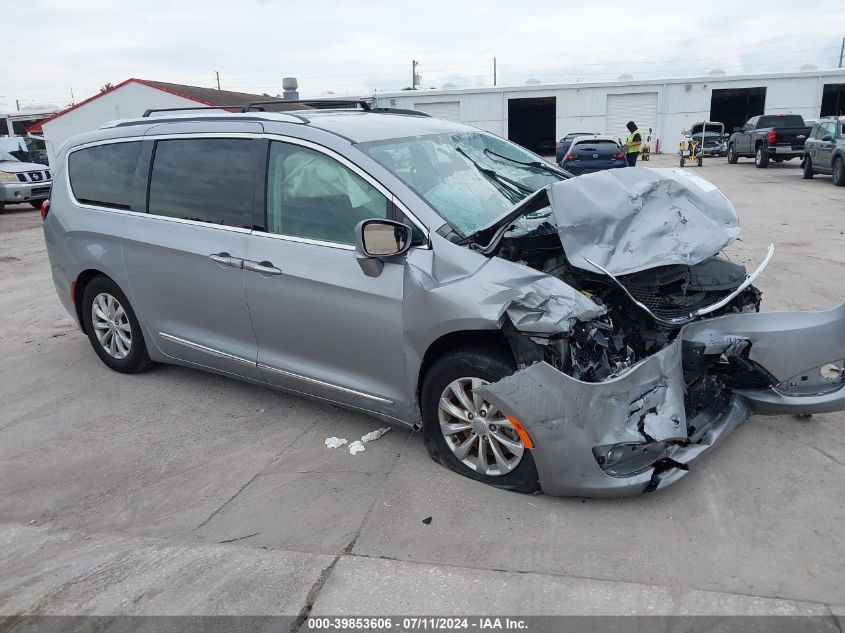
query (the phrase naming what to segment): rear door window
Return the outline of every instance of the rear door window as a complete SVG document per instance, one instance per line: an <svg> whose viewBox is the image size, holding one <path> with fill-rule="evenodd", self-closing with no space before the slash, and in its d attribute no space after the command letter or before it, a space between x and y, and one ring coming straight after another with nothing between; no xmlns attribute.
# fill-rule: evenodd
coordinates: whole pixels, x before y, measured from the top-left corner
<svg viewBox="0 0 845 633"><path fill-rule="evenodd" d="M183 139L158 141L154 150L148 197L148 211L152 214L185 219L219 225L241 227L251 227L250 214L252 199L252 163L251 158L252 140L248 139Z"/></svg>
<svg viewBox="0 0 845 633"><path fill-rule="evenodd" d="M133 179L141 145L138 141L103 144L74 151L69 155L68 165L71 187L74 197L81 203L120 209L129 209L131 204Z"/></svg>

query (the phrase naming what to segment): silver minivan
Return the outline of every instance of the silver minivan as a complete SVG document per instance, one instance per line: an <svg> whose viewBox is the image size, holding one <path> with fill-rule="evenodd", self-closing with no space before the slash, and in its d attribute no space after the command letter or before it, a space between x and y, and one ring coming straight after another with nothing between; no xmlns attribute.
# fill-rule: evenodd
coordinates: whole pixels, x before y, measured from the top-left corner
<svg viewBox="0 0 845 633"><path fill-rule="evenodd" d="M694 462L755 412L763 414L828 412L845 408L845 304L826 312L759 313L761 294L752 283L772 257L773 246L752 272L717 255L740 235L737 216L729 200L709 182L683 169L610 170L577 178L500 137L472 127L407 111L314 110L274 113L246 109L240 113L167 113L114 123L69 140L59 152L44 233L59 299L87 333L95 353L110 368L130 375L162 362L198 368L331 402L420 430L433 458L463 475L509 490L583 496L634 495L663 488L684 476Z"/></svg>

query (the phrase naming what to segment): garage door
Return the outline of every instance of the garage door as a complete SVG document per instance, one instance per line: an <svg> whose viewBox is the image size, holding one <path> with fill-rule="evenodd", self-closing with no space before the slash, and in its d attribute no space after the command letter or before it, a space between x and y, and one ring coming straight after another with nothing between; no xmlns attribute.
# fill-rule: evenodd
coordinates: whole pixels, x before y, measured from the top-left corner
<svg viewBox="0 0 845 633"><path fill-rule="evenodd" d="M433 102L415 103L414 108L427 113L434 117L457 121L461 121L461 112L460 101L446 101L442 102Z"/></svg>
<svg viewBox="0 0 845 633"><path fill-rule="evenodd" d="M627 122L633 120L637 125L643 136L644 142L648 134L648 129L653 128L652 138L657 137L657 93L652 91L647 93L607 94L606 133L619 137L624 142L629 133L626 126Z"/></svg>

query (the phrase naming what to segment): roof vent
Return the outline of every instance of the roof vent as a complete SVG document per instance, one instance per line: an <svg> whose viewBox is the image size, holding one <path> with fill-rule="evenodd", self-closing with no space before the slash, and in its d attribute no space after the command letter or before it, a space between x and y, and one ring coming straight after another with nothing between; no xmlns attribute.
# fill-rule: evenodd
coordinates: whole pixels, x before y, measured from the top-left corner
<svg viewBox="0 0 845 633"><path fill-rule="evenodd" d="M720 68L714 68L709 71L709 76L724 76L726 75L726 71L724 69Z"/></svg>
<svg viewBox="0 0 845 633"><path fill-rule="evenodd" d="M632 75L628 73L624 73L620 75L617 78L618 81L628 81L633 80L633 75Z"/></svg>
<svg viewBox="0 0 845 633"><path fill-rule="evenodd" d="M531 78L525 81L525 85L529 86L533 86L540 85L541 83L538 79L534 78Z"/></svg>

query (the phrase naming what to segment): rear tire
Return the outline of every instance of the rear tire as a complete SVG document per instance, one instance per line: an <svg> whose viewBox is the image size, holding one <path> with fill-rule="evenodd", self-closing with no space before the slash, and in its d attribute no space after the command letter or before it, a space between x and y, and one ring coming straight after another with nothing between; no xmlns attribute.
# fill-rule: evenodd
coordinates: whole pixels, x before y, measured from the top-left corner
<svg viewBox="0 0 845 633"><path fill-rule="evenodd" d="M832 174L833 184L840 187L845 186L845 163L843 163L842 157L836 157L832 167Z"/></svg>
<svg viewBox="0 0 845 633"><path fill-rule="evenodd" d="M802 167L803 168L802 179L812 179L814 175L811 158L807 157L804 160Z"/></svg>
<svg viewBox="0 0 845 633"><path fill-rule="evenodd" d="M492 467L496 466L495 452L490 445L495 443L501 456L506 445L480 435L471 428L449 435L452 445L448 444L444 430L451 423L459 423L459 419L450 417L441 409L441 398L452 393L451 386L463 379L477 379L492 383L512 374L516 369L513 357L509 350L490 345L460 347L439 358L428 370L424 378L421 391L424 442L429 453L434 460L459 474L495 487L517 492L530 493L539 491L539 479L531 450L523 447L518 461L513 453L514 464L508 473L491 475L479 472L479 449L489 456L482 463L488 463ZM514 443L522 444L507 421L502 419L493 431L505 440ZM492 421L502 415L486 409L487 403L480 403L479 411ZM470 447L461 460L456 454L461 445ZM477 422L482 418L469 416ZM441 425L441 417L447 420ZM469 466L465 461L471 462L474 466ZM509 453L502 456L508 459Z"/></svg>
<svg viewBox="0 0 845 633"><path fill-rule="evenodd" d="M115 282L103 275L91 280L86 286L82 301L82 315L86 333L95 352L105 365L111 369L123 373L137 373L145 370L153 364L147 352L139 322L126 296Z"/></svg>
<svg viewBox="0 0 845 633"><path fill-rule="evenodd" d="M36 209L40 209L43 201L29 201L29 203L32 207Z"/></svg>
<svg viewBox="0 0 845 633"><path fill-rule="evenodd" d="M755 156L755 166L762 169L767 167L769 162L769 154L762 145L758 145L756 149Z"/></svg>
<svg viewBox="0 0 845 633"><path fill-rule="evenodd" d="M727 156L729 164L736 164L738 160L738 156L736 152L734 144L730 144L728 148Z"/></svg>

